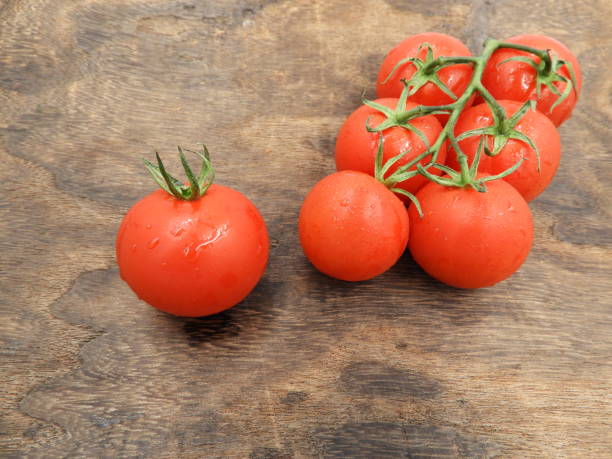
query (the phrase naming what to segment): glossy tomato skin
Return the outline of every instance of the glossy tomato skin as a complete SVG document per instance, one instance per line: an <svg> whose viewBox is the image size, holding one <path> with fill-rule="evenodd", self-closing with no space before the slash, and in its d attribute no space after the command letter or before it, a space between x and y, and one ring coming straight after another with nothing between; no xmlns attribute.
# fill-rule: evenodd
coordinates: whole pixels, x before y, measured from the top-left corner
<svg viewBox="0 0 612 459"><path fill-rule="evenodd" d="M519 169L503 179L509 183L519 191L526 201L531 201L541 194L553 179L559 165L561 153L561 145L559 133L551 121L538 111L528 110L514 128L529 137L537 147L540 153L540 171L538 171L538 164L536 152L525 142L511 138L497 156L492 157L482 154L478 171L492 175L498 174L511 167L522 158L525 158ZM470 130L493 125L493 118L489 106L485 103L480 105L472 107L461 114L455 127L455 136ZM481 136L473 136L459 142L461 149L468 157L470 165L476 153ZM519 102L500 100L499 103L510 117L523 105ZM460 170L455 153L451 152L448 156L447 165L456 170ZM488 142L489 148L493 149L493 139L489 137Z"/></svg>
<svg viewBox="0 0 612 459"><path fill-rule="evenodd" d="M409 208L410 234L409 249L416 262L431 276L448 285L461 288L478 288L491 286L507 278L519 268L527 257L532 245L533 235L532 217L526 201L512 186L501 180L487 182L487 192L482 193L469 188L446 187L433 183L428 184L417 195L425 217L420 219L413 205Z"/></svg>
<svg viewBox="0 0 612 459"><path fill-rule="evenodd" d="M408 57L418 57L424 61L427 52L426 48L419 51L419 47L425 43L431 44L434 57L445 56L471 56L469 49L459 40L449 35L438 33L422 33L408 37L389 52L382 63L377 79L377 98L399 97L404 87L401 79L408 79L417 71L413 63L407 63L398 68L391 78L385 83L384 82L391 73L398 62ZM472 67L467 64L458 64L443 68L438 73L440 80L458 97L462 95L469 83L472 73ZM439 105L452 103L453 99L433 84L427 83L408 99L420 105ZM447 121L449 115L436 115L443 124Z"/></svg>
<svg viewBox="0 0 612 459"><path fill-rule="evenodd" d="M331 277L348 281L358 281L370 279L388 270L399 258L405 250L409 234L408 213L402 201L374 178L364 173L353 171L341 171L327 176L315 185L304 201L299 218L299 232L301 244L306 256L317 269Z"/></svg>
<svg viewBox="0 0 612 459"><path fill-rule="evenodd" d="M375 160L379 144L379 134L366 131L366 120L371 127L376 127L386 119L385 115L366 105L362 105L348 117L339 132L336 143L335 155L336 169L360 171L373 176ZM399 167L407 163L426 150L426 146L419 136L413 132L401 127L392 127L383 131L384 144L383 149L383 163L404 151L410 151L391 168L389 174L394 172ZM411 120L410 124L421 130L428 140L430 145L434 143L442 130L442 126L434 116L428 115ZM414 194L420 188L427 183L427 179L420 175L415 176L396 185ZM374 101L389 108L395 108L399 99L378 99ZM446 145L442 145L437 161L443 163L446 158ZM405 105L407 110L414 108L416 104L409 102ZM430 157L422 159L421 164L429 163ZM430 168L431 173L438 173L436 169Z"/></svg>
<svg viewBox="0 0 612 459"><path fill-rule="evenodd" d="M530 57L539 62L538 58L529 53L517 50L504 48L497 51L493 54L484 71L482 81L487 90L497 99L504 99L524 102L531 99L537 101L537 109L552 120L555 126L559 126L570 117L578 98L582 84L581 70L577 60L573 53L561 43L553 38L541 35L526 34L509 38L502 41L543 49L549 49L560 58L572 63L577 82L577 91L572 91L567 98L551 112L550 110L558 97L545 86L541 86L541 97L537 99L536 88L536 71L529 64L513 61L502 63L506 59L518 56ZM554 84L562 94L565 83L559 82ZM566 77L570 77L567 67L562 67L560 73Z"/></svg>
<svg viewBox="0 0 612 459"><path fill-rule="evenodd" d="M264 220L254 205L241 192L213 183L203 197L195 201L181 201L161 190L153 192L135 204L123 218L116 241L116 253L121 276L141 299L158 309L174 315L196 317L214 314L236 305L248 295L263 275L268 258L269 242Z"/></svg>

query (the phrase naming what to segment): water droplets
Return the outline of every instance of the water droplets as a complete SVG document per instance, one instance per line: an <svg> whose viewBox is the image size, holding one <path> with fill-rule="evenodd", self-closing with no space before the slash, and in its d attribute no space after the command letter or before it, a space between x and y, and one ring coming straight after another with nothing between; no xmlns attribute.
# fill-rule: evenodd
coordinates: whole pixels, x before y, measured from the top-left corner
<svg viewBox="0 0 612 459"><path fill-rule="evenodd" d="M146 224L146 229L150 230L152 229L152 225L150 224Z"/></svg>
<svg viewBox="0 0 612 459"><path fill-rule="evenodd" d="M179 237L185 232L185 228L181 226L177 226L177 227L171 230L170 229L170 234L175 237Z"/></svg>
<svg viewBox="0 0 612 459"><path fill-rule="evenodd" d="M147 243L147 247L150 249L154 249L159 243L160 239L157 237L152 239Z"/></svg>
<svg viewBox="0 0 612 459"><path fill-rule="evenodd" d="M340 206L343 207L347 207L351 204L350 203L349 199L342 199L340 202Z"/></svg>
<svg viewBox="0 0 612 459"><path fill-rule="evenodd" d="M217 228L213 235L202 235L202 242L196 246L195 251L198 252L203 249L207 246L213 243L218 240L227 229L227 226L221 228Z"/></svg>
<svg viewBox="0 0 612 459"><path fill-rule="evenodd" d="M137 248L137 245L136 244L132 244L131 249L132 252L135 252Z"/></svg>

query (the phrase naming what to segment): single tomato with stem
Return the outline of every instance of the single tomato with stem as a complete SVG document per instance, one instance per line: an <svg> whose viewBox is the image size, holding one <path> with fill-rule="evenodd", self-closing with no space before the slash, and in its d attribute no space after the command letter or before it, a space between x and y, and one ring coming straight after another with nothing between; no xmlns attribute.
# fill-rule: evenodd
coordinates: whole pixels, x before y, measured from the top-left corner
<svg viewBox="0 0 612 459"><path fill-rule="evenodd" d="M416 103L406 102L405 98L388 98L365 102L346 119L338 134L335 149L335 162L337 171L348 170L359 171L374 176L376 157L379 145L379 136L383 135L383 163L402 153L406 153L388 169L388 173L392 174L410 163L410 170L415 172L412 176L394 185L412 194L427 183L427 179L416 173L416 162L424 165L430 161L428 150L434 143L442 131L442 126L432 114L414 118L407 122L403 122L398 118L401 114L416 108ZM443 144L437 154L437 161L444 163L446 157L446 145ZM407 199L405 195L401 195L403 200Z"/></svg>
<svg viewBox="0 0 612 459"><path fill-rule="evenodd" d="M380 68L377 79L376 90L378 98L399 98L406 84L410 86L410 91L408 100L419 105L437 106L451 103L459 98L468 86L473 72L470 58L460 63L456 58L471 57L471 51L459 40L446 34L427 32L413 35L407 38L394 47L386 56ZM448 119L448 114L440 113L436 115L443 125ZM454 62L444 62L447 57L455 58Z"/></svg>
<svg viewBox="0 0 612 459"><path fill-rule="evenodd" d="M138 201L123 218L116 240L116 254L121 277L142 300L162 311L179 316L199 317L214 314L230 308L240 302L252 291L263 275L268 260L269 240L264 220L255 205L241 193L231 188L213 183L215 174L205 146L201 151L192 151L202 159L201 169L197 177L186 161L183 151L179 146L179 155L189 182L184 184L168 174L158 154L156 166L146 161L147 168L161 188Z"/></svg>
<svg viewBox="0 0 612 459"><path fill-rule="evenodd" d="M401 170L389 175L390 168L402 158L401 154L383 163L383 148L384 140L381 134L376 157L374 177L361 171L341 170L320 180L306 196L299 215L299 233L301 245L306 256L317 269L330 277L347 281L363 281L382 274L395 264L404 251L409 237L409 225L407 209L396 193L414 199L411 194L396 186L401 179Z"/></svg>
<svg viewBox="0 0 612 459"><path fill-rule="evenodd" d="M557 40L544 35L524 34L505 39L504 46L496 50L487 62L482 78L483 85L496 99L523 102L535 99L537 109L549 118L557 127L569 118L577 102L582 86L582 75L580 66L576 57L566 46ZM539 48L535 54L533 48Z"/></svg>
<svg viewBox="0 0 612 459"><path fill-rule="evenodd" d="M526 260L533 242L533 225L532 216L527 203L517 190L501 178L511 174L521 166L522 159L506 171L495 175L478 174L478 166L484 142L482 142L469 169L465 157L460 160L462 167L460 173L442 165L437 166L449 174L442 177L434 176L420 166L420 171L433 181L421 189L415 197L421 205L422 217L418 216L416 208L409 208L410 234L409 249L415 261L431 276L448 285L461 288L479 288L492 286L513 274Z"/></svg>
<svg viewBox="0 0 612 459"><path fill-rule="evenodd" d="M496 122L494 110L486 103L471 107L461 114L454 128L460 148L470 162L475 158L481 136L485 135L487 139L486 152L495 154L481 156L479 172L494 175L506 170L522 158L524 161L521 167L503 179L515 187L528 203L542 193L552 180L557 170L561 155L561 145L559 133L553 123L545 116L534 109L533 104L502 100L496 102L504 112L504 116ZM447 158L447 164L455 170L460 167L456 156L453 151ZM499 148L495 152L495 143Z"/></svg>

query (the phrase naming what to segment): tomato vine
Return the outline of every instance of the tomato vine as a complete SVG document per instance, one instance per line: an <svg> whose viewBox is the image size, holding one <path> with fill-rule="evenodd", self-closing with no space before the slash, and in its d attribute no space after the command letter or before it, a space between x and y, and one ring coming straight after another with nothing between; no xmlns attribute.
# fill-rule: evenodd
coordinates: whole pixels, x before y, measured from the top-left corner
<svg viewBox="0 0 612 459"><path fill-rule="evenodd" d="M482 177L478 175L478 166L482 152L489 156L498 155L509 139L515 139L526 143L535 151L539 167L539 149L529 137L514 128L528 110L535 110L535 100L527 100L514 115L508 117L504 109L482 83L483 72L493 53L503 47L531 53L539 62L526 56L516 56L501 62L518 61L531 65L536 72L536 93L539 97L541 87L545 86L558 97L550 109L551 111L577 89L576 77L570 61L560 59L550 51L514 43L508 43L493 39L488 39L480 56L433 57L432 47L425 42L422 46L428 49L424 60L414 57L399 61L388 76L389 79L400 66L410 63L417 69L410 79L404 81L404 87L395 109L364 99L363 103L382 113L387 118L374 128L366 121L366 130L381 134L376 167L378 179L395 192L394 184L420 174L441 185L459 187L470 186L480 192L486 191L485 182L508 176L521 166L522 159L506 170L496 175ZM391 177L383 177L391 166L379 164L382 156L382 131L396 125L416 133L427 147L425 151L397 169ZM454 129L460 115L471 99L477 93L490 108L493 116L493 126L471 130L455 136ZM463 93L457 97L437 76L437 72L443 68L458 64L472 64L473 72L469 84ZM434 84L453 99L452 103L434 106L422 105L405 111L406 100L427 83ZM431 114L449 114L448 121L434 143L430 145L424 134L409 123L412 119ZM460 171L456 171L436 161L444 141L449 142L457 157ZM481 136L478 151L470 165L458 142L471 136ZM448 177L438 177L427 170L432 167L446 173ZM401 189L402 194L408 196L421 214L416 198ZM493 137L493 146L491 150L484 140L488 136ZM391 165L396 163L406 152L388 160ZM567 67L569 78L560 73L561 67ZM562 93L554 83L566 83ZM424 165L419 163L430 155L430 161Z"/></svg>

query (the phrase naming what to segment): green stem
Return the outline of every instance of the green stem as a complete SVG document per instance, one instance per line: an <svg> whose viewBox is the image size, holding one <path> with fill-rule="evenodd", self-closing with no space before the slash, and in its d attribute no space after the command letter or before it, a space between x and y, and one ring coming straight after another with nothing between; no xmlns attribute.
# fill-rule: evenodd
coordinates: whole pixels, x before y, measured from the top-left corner
<svg viewBox="0 0 612 459"><path fill-rule="evenodd" d="M545 60L548 56L548 51L515 43L510 43L502 42L495 40L487 40L489 41L493 41L497 44L502 46L497 46L496 49L499 48L514 49L524 51L535 55Z"/></svg>

